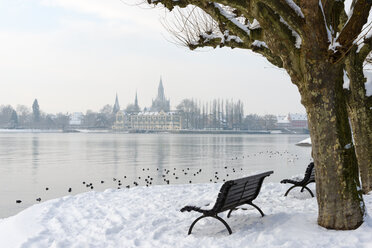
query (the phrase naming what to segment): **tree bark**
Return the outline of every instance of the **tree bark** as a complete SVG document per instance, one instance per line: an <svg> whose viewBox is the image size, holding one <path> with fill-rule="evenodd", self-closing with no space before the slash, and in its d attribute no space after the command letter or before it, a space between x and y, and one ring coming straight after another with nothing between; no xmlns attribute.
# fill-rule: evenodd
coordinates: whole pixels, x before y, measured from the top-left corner
<svg viewBox="0 0 372 248"><path fill-rule="evenodd" d="M350 121L352 127L354 143L356 152L362 184L363 193L369 193L372 189L372 151L371 153L372 145L372 116L371 105L368 101L364 84L366 80L363 73L363 61L359 61L357 57L357 53L350 53L347 58L345 63L350 82L349 86L349 90L346 90L347 108Z"/></svg>
<svg viewBox="0 0 372 248"><path fill-rule="evenodd" d="M316 188L319 211L318 216L318 224L328 229L346 230L355 229L363 223L363 217L365 213L365 209L359 182L358 169L354 148L351 144L352 140L342 85L343 75L342 65L334 65L318 60L312 63L308 60L303 64L306 64L305 81L298 85L302 98L302 102L306 109L308 116L309 125L312 142L313 156L316 169Z"/></svg>

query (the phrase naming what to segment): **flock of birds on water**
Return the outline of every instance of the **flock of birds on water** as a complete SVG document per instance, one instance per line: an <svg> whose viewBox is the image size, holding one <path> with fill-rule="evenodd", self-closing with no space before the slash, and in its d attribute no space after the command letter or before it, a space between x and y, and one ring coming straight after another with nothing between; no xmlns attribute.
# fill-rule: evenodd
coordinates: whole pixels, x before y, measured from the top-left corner
<svg viewBox="0 0 372 248"><path fill-rule="evenodd" d="M180 181L187 182L191 184L193 182L192 178L200 176L204 170L201 168L190 168L190 167L182 169L173 167L175 168L163 169L156 168L156 171L162 180L163 184L174 184ZM146 175L138 176L134 178L130 178L126 176L121 177L113 177L110 181L116 184L117 189L134 187L142 185L148 187L154 184L154 173L148 168L141 168L143 172L147 172L151 174ZM221 171L216 171L210 176L209 183L215 183L224 182L230 179L228 178L234 179L237 172L238 173L242 173L244 169L241 167L237 168L230 166L224 165ZM270 151L266 150L268 151L254 153L254 154L231 158L231 160L235 160L247 158L252 157L256 157L260 155L266 155L270 158L277 156L281 157L287 154L287 162L293 162L299 158L296 154L292 154L287 151L282 152L276 151ZM92 182L82 181L82 185L88 189L92 190L96 187ZM69 187L65 189L67 193L73 193L72 187ZM107 181L101 180L97 183L102 184L107 183ZM41 202L41 196L35 199L37 202ZM16 200L16 204L22 203L22 200ZM51 189L47 186L44 191L48 191ZM79 193L83 191L80 190Z"/></svg>

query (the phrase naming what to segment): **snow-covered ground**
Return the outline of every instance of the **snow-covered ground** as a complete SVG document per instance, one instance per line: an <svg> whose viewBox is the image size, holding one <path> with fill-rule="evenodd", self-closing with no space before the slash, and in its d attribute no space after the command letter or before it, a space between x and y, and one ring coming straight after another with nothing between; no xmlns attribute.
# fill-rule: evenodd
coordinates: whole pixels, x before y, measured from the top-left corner
<svg viewBox="0 0 372 248"><path fill-rule="evenodd" d="M301 193L295 190L287 197L282 197L288 186L275 183L269 183L264 185L258 198L254 201L264 212L266 216L262 218L256 210L248 206L246 211L241 210L235 211L228 220L225 212L221 215L232 228L233 234L229 235L223 224L212 218L207 218L198 222L194 228L192 235L188 236L187 232L191 222L201 214L194 212L181 213L179 209L188 204L200 206L214 202L221 184L199 184L144 187L116 190L107 190L103 192L90 192L48 201L31 207L14 216L0 220L0 247L34 247L38 248L47 247L190 247L291 247L295 248L300 247L348 247L372 247L372 219L367 215L364 225L353 231L339 231L327 230L317 225L317 204L315 198L311 198L307 192ZM366 195L365 200L368 211L372 213L372 195Z"/></svg>
<svg viewBox="0 0 372 248"><path fill-rule="evenodd" d="M296 145L301 146L311 146L312 145L310 136L309 138L307 138L297 143L296 144Z"/></svg>

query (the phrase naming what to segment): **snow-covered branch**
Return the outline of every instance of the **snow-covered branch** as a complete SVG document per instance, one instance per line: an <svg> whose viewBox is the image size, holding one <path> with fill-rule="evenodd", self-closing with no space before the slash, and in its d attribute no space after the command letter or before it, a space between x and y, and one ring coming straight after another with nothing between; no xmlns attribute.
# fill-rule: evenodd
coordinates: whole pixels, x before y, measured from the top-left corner
<svg viewBox="0 0 372 248"><path fill-rule="evenodd" d="M303 29L301 28L305 21L305 18L303 13L300 7L292 0L278 0L274 1L270 0L258 0L270 8L276 13L281 16L282 19L294 30L301 35Z"/></svg>
<svg viewBox="0 0 372 248"><path fill-rule="evenodd" d="M331 60L335 63L339 61L350 49L354 44L354 42L358 37L361 32L363 27L367 22L370 10L372 5L372 1L368 0L358 0L353 2L354 4L350 12L352 13L336 40L339 46L335 48L335 53L331 56Z"/></svg>

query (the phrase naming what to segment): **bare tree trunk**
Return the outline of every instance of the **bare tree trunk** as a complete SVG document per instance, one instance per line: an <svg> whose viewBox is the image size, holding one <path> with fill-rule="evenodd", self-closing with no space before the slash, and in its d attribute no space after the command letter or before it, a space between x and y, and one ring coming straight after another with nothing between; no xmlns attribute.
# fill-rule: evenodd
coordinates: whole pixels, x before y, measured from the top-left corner
<svg viewBox="0 0 372 248"><path fill-rule="evenodd" d="M306 76L307 82L303 82L299 88L302 97L302 101L307 111L310 131L313 147L313 154L316 167L316 188L319 211L318 216L318 224L329 229L346 230L355 229L363 223L363 218L365 209L361 191L358 190L359 186L358 168L354 148L351 144L352 140L342 87L343 72L341 65L332 65L325 62L318 61L312 64L307 63L306 68Z"/></svg>
<svg viewBox="0 0 372 248"><path fill-rule="evenodd" d="M372 151L371 153L372 145L372 118L371 103L368 103L368 99L364 85L366 80L363 73L363 61L358 61L355 53L350 53L346 61L346 69L350 80L349 89L346 93L347 98L348 112L353 132L354 142L362 184L363 193L369 193L372 189Z"/></svg>

